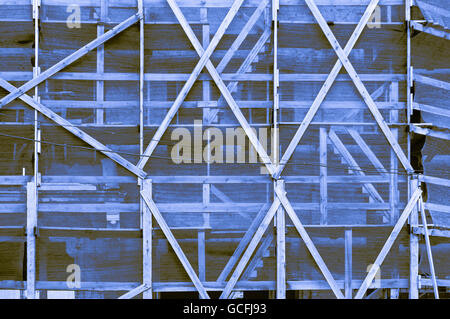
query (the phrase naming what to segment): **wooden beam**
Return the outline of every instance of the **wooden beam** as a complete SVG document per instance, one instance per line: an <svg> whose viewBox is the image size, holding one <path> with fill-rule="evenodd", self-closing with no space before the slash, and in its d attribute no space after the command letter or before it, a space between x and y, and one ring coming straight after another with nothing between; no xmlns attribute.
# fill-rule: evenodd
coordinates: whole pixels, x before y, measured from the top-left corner
<svg viewBox="0 0 450 319"><path fill-rule="evenodd" d="M327 171L328 173L327 148L327 140L328 142L327 132L326 128L320 128L319 139L319 152L320 160L319 158L320 168L320 224L323 225L327 224L327 215L328 210L327 206L328 202L328 183L327 178L328 176Z"/></svg>
<svg viewBox="0 0 450 319"><path fill-rule="evenodd" d="M182 264L190 278L199 292L202 299L209 299L209 296L190 263L177 241L158 208L150 196L142 190L141 195L142 197L158 223L167 239L171 245L178 258Z"/></svg>
<svg viewBox="0 0 450 319"><path fill-rule="evenodd" d="M296 214L291 204L287 198L285 193L279 187L275 187L277 197L281 202L294 225L304 242L309 251L319 268L335 295L339 299L344 299L344 296L338 286L332 275L318 251L305 229L303 225Z"/></svg>
<svg viewBox="0 0 450 319"><path fill-rule="evenodd" d="M450 90L450 83L445 81L435 79L418 74L414 73L413 79L417 82L430 86L434 86L433 87L445 90Z"/></svg>
<svg viewBox="0 0 450 319"><path fill-rule="evenodd" d="M225 299L229 296L246 266L261 239L265 232L268 226L272 220L280 204L279 198L275 198L275 199L268 211L265 215L258 228L255 232L246 250L235 269L232 275L226 285L219 299Z"/></svg>
<svg viewBox="0 0 450 319"><path fill-rule="evenodd" d="M352 285L353 279L352 275L353 271L352 264L352 229L346 229L345 232L345 290L345 298L348 299L352 299L353 297L353 290Z"/></svg>
<svg viewBox="0 0 450 319"><path fill-rule="evenodd" d="M435 297L435 299L439 299L438 285L437 284L435 270L432 253L431 246L428 229L425 211L422 195L419 200L419 203L422 221L426 246L428 260L430 269L431 277L433 285L433 289Z"/></svg>
<svg viewBox="0 0 450 319"><path fill-rule="evenodd" d="M32 98L25 94L24 94L19 97L30 106L58 124L65 129L99 151L119 164L139 177L144 178L147 174L141 169L140 169L101 143L60 116L42 104L33 100ZM16 88L6 81L0 78L0 86L12 93Z"/></svg>
<svg viewBox="0 0 450 319"><path fill-rule="evenodd" d="M148 288L143 294L143 299L152 299L153 295L152 284L152 271L153 267L152 256L152 234L153 230L152 219L152 214L148 207L144 203L142 210L142 226L143 248L143 284ZM152 197L152 181L149 179L144 179L142 183L142 191Z"/></svg>
<svg viewBox="0 0 450 319"><path fill-rule="evenodd" d="M403 212L397 222L388 238L363 282L356 295L355 294L355 299L360 299L363 297L374 278L385 258L389 252L394 242L398 236L406 221L411 213L419 198L422 192L418 187L414 193L411 197Z"/></svg>
<svg viewBox="0 0 450 319"><path fill-rule="evenodd" d="M108 13L107 14L108 6L108 0L101 0L100 5L100 22L97 26L97 38L103 35L105 30L105 26L106 20ZM105 52L103 44L97 47L97 73L104 74L104 62ZM97 102L102 103L104 100L104 81L99 79L96 83L96 98ZM104 109L96 109L95 114L96 112L96 124L103 124L104 120Z"/></svg>
<svg viewBox="0 0 450 319"><path fill-rule="evenodd" d="M36 285L36 243L37 221L37 194L35 182L28 182L27 185L27 223L26 232L27 236L26 253L26 261L27 259L26 268L26 283L27 281L26 289L26 293L27 299L33 299L37 298Z"/></svg>
<svg viewBox="0 0 450 319"><path fill-rule="evenodd" d="M137 287L118 297L118 299L131 299L140 294L144 292L150 288L144 284L142 284Z"/></svg>
<svg viewBox="0 0 450 319"><path fill-rule="evenodd" d="M409 173L415 172L409 161L384 120L375 103L362 82L353 66L347 58L348 54L342 48L325 20L313 0L305 0L310 9L326 37L335 51L339 58L339 59L354 83L360 94L363 98L381 130L399 159L405 169Z"/></svg>
<svg viewBox="0 0 450 319"><path fill-rule="evenodd" d="M300 126L296 132L284 154L282 157L274 178L278 178L281 174L285 166L291 157L305 132L309 126L335 80L339 73L343 65L339 59L335 64L325 81L310 108L304 118ZM348 56L362 33L365 26L369 20L379 1L377 0L371 0L370 4L369 4L355 29L345 47L345 56Z"/></svg>
<svg viewBox="0 0 450 319"><path fill-rule="evenodd" d="M411 21L411 27L416 30L423 32L448 40L450 40L450 32L448 32L445 30L440 30L436 28L429 26L425 26L420 23L415 21Z"/></svg>
<svg viewBox="0 0 450 319"><path fill-rule="evenodd" d="M440 186L450 187L450 180L448 179L441 178L423 175L419 175L419 181L436 185L442 185Z"/></svg>
<svg viewBox="0 0 450 319"><path fill-rule="evenodd" d="M417 134L428 136L431 136L437 138L446 140L450 140L450 132L444 132L433 130L434 129L423 128L419 126L414 125L410 125L410 127L411 131Z"/></svg>
<svg viewBox="0 0 450 319"><path fill-rule="evenodd" d="M41 83L69 65L76 61L107 41L134 24L141 19L141 17L138 12L99 37L89 43L40 74L39 76L29 81L25 84L18 88L14 88L7 96L0 100L0 108L6 105L13 100L23 95L28 91Z"/></svg>
<svg viewBox="0 0 450 319"><path fill-rule="evenodd" d="M450 117L450 110L439 107L431 106L426 104L414 102L413 104L413 108L424 112L431 113L437 115L448 117Z"/></svg>
<svg viewBox="0 0 450 319"><path fill-rule="evenodd" d="M285 212L283 208L279 207L277 211L276 218L276 234L277 242L276 247L277 255L276 253L277 267L277 275L276 279L277 283L276 298L279 299L286 299L286 240L285 235L286 229L285 216ZM276 183L279 188L284 192L284 181L280 180L276 181Z"/></svg>

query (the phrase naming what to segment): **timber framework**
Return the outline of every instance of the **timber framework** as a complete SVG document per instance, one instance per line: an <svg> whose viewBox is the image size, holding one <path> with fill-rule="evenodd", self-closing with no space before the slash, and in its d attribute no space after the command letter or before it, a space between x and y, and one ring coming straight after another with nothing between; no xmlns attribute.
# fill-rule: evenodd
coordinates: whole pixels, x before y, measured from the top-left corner
<svg viewBox="0 0 450 319"><path fill-rule="evenodd" d="M0 296L35 299L62 295L78 298L164 298L172 294L195 294L200 298L243 298L259 293L268 298L392 298L447 297L450 286L449 118L450 62L450 5L449 1L420 0L75 0L71 4L57 0L0 0L0 157ZM183 144L175 137L189 135L189 141ZM226 153L227 161L211 160Z"/></svg>

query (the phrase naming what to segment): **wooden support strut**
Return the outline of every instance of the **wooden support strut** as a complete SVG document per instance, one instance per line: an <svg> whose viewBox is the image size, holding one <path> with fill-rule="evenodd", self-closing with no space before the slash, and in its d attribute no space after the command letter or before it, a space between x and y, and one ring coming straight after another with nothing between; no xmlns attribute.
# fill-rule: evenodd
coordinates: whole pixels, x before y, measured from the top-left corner
<svg viewBox="0 0 450 319"><path fill-rule="evenodd" d="M34 78L18 88L14 88L7 96L0 100L0 108L6 105L13 100L23 95L28 91L41 83L50 77L95 49L107 41L134 24L141 19L140 13L136 13L121 23L99 37L89 43L70 55L40 74L39 76Z"/></svg>
<svg viewBox="0 0 450 319"><path fill-rule="evenodd" d="M34 299L37 297L36 292L36 242L37 220L37 211L36 188L35 182L28 182L27 185L27 220L26 233L27 237L26 252L27 257L26 272L27 276L26 281L27 282L26 289L26 293L27 299Z"/></svg>
<svg viewBox="0 0 450 319"><path fill-rule="evenodd" d="M148 288L143 294L144 299L152 299L152 238L152 214L147 205L144 204L142 208L142 219L143 253L143 284ZM149 179L144 179L142 185L142 191L150 196L151 196L152 192L152 181Z"/></svg>

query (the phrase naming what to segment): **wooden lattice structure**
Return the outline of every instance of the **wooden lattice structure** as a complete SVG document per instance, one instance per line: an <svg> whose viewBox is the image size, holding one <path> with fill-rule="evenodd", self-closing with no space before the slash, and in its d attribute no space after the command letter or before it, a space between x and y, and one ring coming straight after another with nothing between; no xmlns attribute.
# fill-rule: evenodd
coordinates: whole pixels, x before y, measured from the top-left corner
<svg viewBox="0 0 450 319"><path fill-rule="evenodd" d="M200 298L237 298L240 292L271 291L276 298L286 298L289 291L297 291L297 298L312 290L317 297L358 298L382 296L396 298L407 292L410 298L419 298L419 292L433 291L435 297L450 287L448 217L448 125L448 15L432 1L386 0L210 0L78 0L71 4L57 0L0 0L0 87L0 157L0 289L19 290L29 299L49 291L75 291L78 298L130 297L156 298L170 292L197 292ZM445 141L422 165L421 135ZM193 137L191 158L177 149L180 132ZM415 121L416 112L431 114L443 120ZM66 281L75 264L81 273L81 281ZM211 135L226 142L214 149ZM211 161L223 152L226 160ZM234 142L244 135L245 142L235 146ZM174 160L174 152L184 160ZM442 187L438 192L429 185Z"/></svg>

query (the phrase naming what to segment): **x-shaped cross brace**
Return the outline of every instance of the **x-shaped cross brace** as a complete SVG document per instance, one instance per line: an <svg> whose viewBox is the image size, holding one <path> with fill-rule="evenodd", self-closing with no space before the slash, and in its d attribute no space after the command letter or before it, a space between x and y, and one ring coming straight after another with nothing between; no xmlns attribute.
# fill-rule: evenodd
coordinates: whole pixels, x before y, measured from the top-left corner
<svg viewBox="0 0 450 319"><path fill-rule="evenodd" d="M336 78L342 66L344 66L375 119L380 128L403 166L409 174L414 171L406 156L384 120L375 103L359 77L353 66L347 58L350 53L368 20L379 1L377 0L372 0L356 28L347 44L343 50L313 0L305 0L307 4L331 45L335 51L339 58L326 80L309 110L285 152L281 160L276 172L273 176L275 179L279 177L288 161L290 159L302 137Z"/></svg>
<svg viewBox="0 0 450 319"><path fill-rule="evenodd" d="M200 56L199 61L168 112L145 151L144 155L137 165L139 168L143 169L149 158L157 146L161 138L198 77L205 66L242 127L256 151L267 168L270 174L275 173L275 168L271 160L266 151L262 146L255 133L251 128L224 82L210 60L212 54L244 0L235 0L227 15L221 24L206 50L204 50L180 9L174 0L167 0L174 13L194 47ZM263 10L267 3L267 0L263 0L257 10Z"/></svg>

